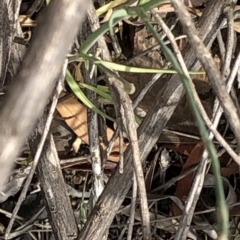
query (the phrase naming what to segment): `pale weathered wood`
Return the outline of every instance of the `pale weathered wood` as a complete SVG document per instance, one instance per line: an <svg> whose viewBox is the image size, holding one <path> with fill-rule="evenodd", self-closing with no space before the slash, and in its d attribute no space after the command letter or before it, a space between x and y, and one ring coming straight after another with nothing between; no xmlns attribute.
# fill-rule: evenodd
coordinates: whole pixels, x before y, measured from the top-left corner
<svg viewBox="0 0 240 240"><path fill-rule="evenodd" d="M63 177L56 148L51 134L49 134L46 140L37 168L37 173L41 187L49 220L52 227L54 236L56 240L59 239L71 240L76 238L78 233L78 229L66 187ZM35 129L32 133L29 139L29 143L32 154L34 156L38 148L44 129L47 117L47 112L45 111L43 115L39 121Z"/></svg>
<svg viewBox="0 0 240 240"><path fill-rule="evenodd" d="M52 0L40 19L30 46L24 59L19 72L15 78L17 79L10 88L7 94L0 117L0 132L1 136L0 141L0 147L1 151L0 156L0 191L4 183L9 175L10 171L13 166L14 161L21 147L34 126L38 117L41 114L54 86L56 78L60 72L64 62L65 57L71 45L73 39L83 18L89 2L85 0L71 1L73 0Z"/></svg>

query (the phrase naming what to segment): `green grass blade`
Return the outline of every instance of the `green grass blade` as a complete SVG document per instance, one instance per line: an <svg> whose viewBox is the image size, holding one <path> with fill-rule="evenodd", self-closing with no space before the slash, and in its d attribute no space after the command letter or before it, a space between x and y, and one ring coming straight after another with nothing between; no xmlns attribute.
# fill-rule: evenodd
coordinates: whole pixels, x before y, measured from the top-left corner
<svg viewBox="0 0 240 240"><path fill-rule="evenodd" d="M90 101L89 100L85 95L74 79L69 71L67 69L66 74L66 80L69 86L73 92L82 102L85 106L91 109L102 116L114 122L116 120L106 114L100 110Z"/></svg>

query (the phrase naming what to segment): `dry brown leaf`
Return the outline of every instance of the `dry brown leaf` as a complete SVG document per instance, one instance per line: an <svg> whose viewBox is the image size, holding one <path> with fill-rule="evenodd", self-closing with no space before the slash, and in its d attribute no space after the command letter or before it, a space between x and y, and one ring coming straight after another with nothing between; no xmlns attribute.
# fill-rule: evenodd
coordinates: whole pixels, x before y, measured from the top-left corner
<svg viewBox="0 0 240 240"><path fill-rule="evenodd" d="M239 173L239 166L235 163L237 162L232 161L229 165L222 167L221 168L221 175L224 177L228 177L234 174Z"/></svg>
<svg viewBox="0 0 240 240"><path fill-rule="evenodd" d="M193 174L190 174L184 178L178 181L177 186L175 193L175 196L179 198L180 200L185 201L188 195L192 185L195 173L191 173ZM191 152L184 166L183 167L182 172L184 172L190 168L198 164L201 158L203 151L204 151L203 142L200 142L196 144L194 148ZM172 210L174 215L180 215L182 214L182 210L175 204L173 202Z"/></svg>
<svg viewBox="0 0 240 240"><path fill-rule="evenodd" d="M234 21L234 30L239 33L240 33L240 22L238 21Z"/></svg>
<svg viewBox="0 0 240 240"><path fill-rule="evenodd" d="M70 98L62 102L57 105L57 109L60 114L65 120L68 125L75 133L81 140L88 144L89 144L88 132L87 119L87 108L75 99L74 98ZM117 162L119 161L119 157L117 153L119 153L119 137L115 142L112 152L109 157L108 159L112 161ZM107 129L107 136L108 140L110 140L114 133L112 129L108 128ZM102 145L103 149L107 147ZM126 145L124 145L123 148L126 149Z"/></svg>
<svg viewBox="0 0 240 240"><path fill-rule="evenodd" d="M180 142L181 143L170 143L166 144L166 147L170 149L178 152L182 154L186 154L184 155L189 156L194 147L195 142L193 140L192 143L186 143L188 144L184 143Z"/></svg>
<svg viewBox="0 0 240 240"><path fill-rule="evenodd" d="M231 209L230 210L229 214L231 217L236 216L240 216L240 205L236 205L238 206L235 206Z"/></svg>

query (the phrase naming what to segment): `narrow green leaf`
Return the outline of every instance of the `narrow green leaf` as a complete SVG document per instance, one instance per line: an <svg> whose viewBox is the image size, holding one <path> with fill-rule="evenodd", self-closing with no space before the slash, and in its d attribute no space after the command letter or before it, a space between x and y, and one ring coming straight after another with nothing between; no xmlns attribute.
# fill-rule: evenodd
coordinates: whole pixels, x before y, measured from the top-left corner
<svg viewBox="0 0 240 240"><path fill-rule="evenodd" d="M85 106L91 109L102 116L114 122L116 120L106 114L100 110L90 101L89 100L85 95L81 89L73 78L70 72L67 69L66 74L66 80L69 86L73 92L82 102Z"/></svg>

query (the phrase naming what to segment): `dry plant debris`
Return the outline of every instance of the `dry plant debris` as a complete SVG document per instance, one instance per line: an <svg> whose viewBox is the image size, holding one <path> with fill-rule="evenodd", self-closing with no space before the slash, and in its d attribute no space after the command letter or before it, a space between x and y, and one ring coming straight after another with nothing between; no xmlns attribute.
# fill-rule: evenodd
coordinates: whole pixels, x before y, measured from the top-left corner
<svg viewBox="0 0 240 240"><path fill-rule="evenodd" d="M94 87L100 86L101 93L112 94L111 100L105 98L100 94L89 94L90 90L83 88L83 92L102 112L117 120L114 123L90 111L74 94L66 83L53 115L49 111L49 105L44 112L54 119L40 158L40 163L28 189L27 199L18 206L18 199L29 173L37 146L34 151L34 133L44 134L44 130L37 126L29 138L30 146L26 141L15 162L17 163L4 187L0 196L1 228L0 234L7 239L16 239L20 236L24 239L44 239L52 235L57 239L75 239L218 239L218 233L215 211L215 184L210 165L204 174L204 181L197 188L201 193L191 216L191 223L186 234L180 235L180 231L186 227L179 222L186 212L184 208L191 193L197 173L197 168L201 161L205 149L200 137L198 128L186 96L176 98L177 103L164 99L170 92L170 86L175 80L177 88L182 89L178 79L165 74L156 75L145 73L114 72L113 78L125 80L135 85L135 91L130 97L134 105L139 96L149 83L154 82L135 109L136 119L143 121L138 131L139 139L139 154L141 158L145 181L148 212L143 216L138 192L142 190L137 187L132 161L131 143L129 140L126 120L121 121L124 102L115 102L118 97L111 83L110 75L102 68L92 64L79 63L73 56L86 38L102 24L109 21L113 12L127 6L137 6L138 1L108 1L100 0L95 2L96 12L92 6L88 9L87 16L72 46L67 67L77 82L86 83ZM233 66L239 67L239 43L240 1L227 7L221 6L216 19L212 19L209 13L214 4L210 1L190 0L184 3L199 31L207 24L212 27L200 36L208 46L213 57L217 69L227 81L235 70L237 80L231 87L231 97L239 111L239 74ZM114 28L114 38L107 32L91 50L91 54L95 57L129 66L156 69L171 67L158 43L139 16L121 20ZM27 52L35 28L38 24L38 15L44 14L47 8L48 1L28 0L19 1L14 15L10 15L10 5L6 5L10 19L14 19L15 28L20 32L17 37L13 31L6 34L5 28L1 28L1 20L4 14L0 11L0 33L1 41L6 42L6 36L11 36L13 47L8 42L4 53L7 57L0 55L1 64L0 83L5 86L0 90L5 92L16 79L12 78L15 74L25 49L21 49L21 54L16 46L23 44ZM218 151L222 181L230 214L229 223L229 239L239 239L239 194L240 190L239 165L233 161L225 149L217 140L212 139ZM204 70L196 61L191 51L188 39L172 4L167 2L155 8L155 12L161 16L173 34L186 62L187 67ZM207 115L213 118L215 95L209 77L205 74L192 76L192 80ZM223 116L217 129L232 149L239 155L234 135L228 124L230 119ZM165 33L149 12L151 22L166 44L172 50ZM67 232L67 222L59 220L66 213L72 233ZM150 232L141 226L141 222L149 224ZM53 102L57 92L53 91L49 102ZM39 118L44 127L46 116ZM62 189L60 197L56 191L60 185ZM61 211L57 210L58 206L65 206ZM50 190L54 193L52 203ZM63 224L61 229L57 229L58 224ZM16 224L11 226L9 219ZM169 110L175 104L174 111ZM208 33L214 38L209 39ZM38 49L33 49L37 55ZM16 211L16 204L20 209ZM60 21L59 28L63 27ZM95 129L98 134L94 135Z"/></svg>

